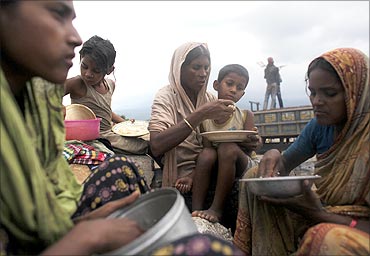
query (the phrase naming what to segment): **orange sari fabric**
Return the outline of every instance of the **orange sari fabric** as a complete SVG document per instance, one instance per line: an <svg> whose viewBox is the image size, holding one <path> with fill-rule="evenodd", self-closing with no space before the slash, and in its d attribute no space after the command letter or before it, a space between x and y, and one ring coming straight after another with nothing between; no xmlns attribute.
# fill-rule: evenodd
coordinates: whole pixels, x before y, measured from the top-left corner
<svg viewBox="0 0 370 256"><path fill-rule="evenodd" d="M321 57L328 61L336 70L342 82L346 96L347 120L343 129L338 135L330 149L323 154L317 156L318 161L315 167L315 173L321 175L322 179L315 183L318 195L327 206L327 210L334 213L352 216L369 218L370 194L370 163L369 158L370 142L369 138L370 126L369 58L361 52L352 48L340 48L325 53ZM296 252L298 248L298 241L312 224L308 223L302 216L294 214L283 207L276 207L260 201L249 191L247 186L242 182L239 197L240 197L236 231L234 237L234 243L248 255L284 255ZM308 249L300 248L305 252L319 246L316 241L323 241L322 248L317 249L325 255L339 255L332 250L339 250L336 245L331 243L336 241L341 232L337 232L331 224L325 228L333 227L332 231L322 232L315 228L305 236L302 246L311 245ZM359 249L357 244L349 239L344 239L341 246L348 247L347 251ZM257 169L252 167L246 174L244 178L250 178L255 177ZM344 234L359 237L356 229L345 229ZM369 244L369 234L362 233L365 243ZM366 255L370 254L368 246Z"/></svg>
<svg viewBox="0 0 370 256"><path fill-rule="evenodd" d="M319 224L311 228L306 232L299 249L296 254L297 256L310 255L369 255L370 249L369 234L347 226L328 223Z"/></svg>

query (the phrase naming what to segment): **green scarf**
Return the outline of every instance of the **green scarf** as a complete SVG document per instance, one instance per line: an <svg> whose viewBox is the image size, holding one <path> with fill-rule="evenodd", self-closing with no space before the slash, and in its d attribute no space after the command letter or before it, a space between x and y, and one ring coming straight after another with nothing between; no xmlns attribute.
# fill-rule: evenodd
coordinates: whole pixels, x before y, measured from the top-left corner
<svg viewBox="0 0 370 256"><path fill-rule="evenodd" d="M73 223L70 217L75 211L83 189L77 182L67 163L62 156L65 134L62 114L61 110L63 93L63 86L52 84L39 78L34 78L27 85L23 93L24 113L23 115L11 91L2 71L0 69L0 137L1 148L0 211L1 225L5 230L16 249L15 253L28 254L38 253L56 241L72 228Z"/></svg>

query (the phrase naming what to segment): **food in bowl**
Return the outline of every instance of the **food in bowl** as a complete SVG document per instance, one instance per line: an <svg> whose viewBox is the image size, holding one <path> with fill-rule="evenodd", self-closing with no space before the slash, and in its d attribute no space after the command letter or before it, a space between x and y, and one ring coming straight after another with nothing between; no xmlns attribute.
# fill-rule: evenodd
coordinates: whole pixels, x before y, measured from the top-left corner
<svg viewBox="0 0 370 256"><path fill-rule="evenodd" d="M302 183L304 180L308 180L311 187L314 180L322 178L318 174L313 176L286 176L268 177L241 179L240 182L247 182L247 188L254 194L260 196L267 196L271 197L284 198L296 196L302 194Z"/></svg>
<svg viewBox="0 0 370 256"><path fill-rule="evenodd" d="M112 131L117 134L122 136L131 137L137 137L149 134L148 125L149 124L147 121L135 120L134 121L128 120L130 121L126 121L119 123L115 124L112 128Z"/></svg>

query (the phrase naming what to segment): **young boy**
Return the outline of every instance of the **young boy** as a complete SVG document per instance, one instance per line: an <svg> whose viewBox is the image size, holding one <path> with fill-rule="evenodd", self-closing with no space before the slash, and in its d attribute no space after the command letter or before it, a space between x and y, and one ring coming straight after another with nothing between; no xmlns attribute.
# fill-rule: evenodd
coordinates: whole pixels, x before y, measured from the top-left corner
<svg viewBox="0 0 370 256"><path fill-rule="evenodd" d="M203 149L198 157L196 167L194 171L192 192L193 196L192 203L193 217L200 217L208 220L212 222L219 222L221 219L226 198L232 190L233 184L236 177L241 177L245 170L253 165L252 155L260 143L258 136L249 134L249 138L245 141L238 143L231 142L213 143L203 137ZM218 99L226 99L238 102L245 92L246 87L249 81L249 76L248 72L243 66L236 64L230 64L222 68L219 72L218 79L214 81L213 87L218 93ZM252 111L246 110L242 110L234 105L234 112L228 119L206 120L201 125L202 132L233 130L255 130L254 120ZM205 200L210 183L212 170L218 167L216 188L214 198L211 207L207 210L203 210Z"/></svg>

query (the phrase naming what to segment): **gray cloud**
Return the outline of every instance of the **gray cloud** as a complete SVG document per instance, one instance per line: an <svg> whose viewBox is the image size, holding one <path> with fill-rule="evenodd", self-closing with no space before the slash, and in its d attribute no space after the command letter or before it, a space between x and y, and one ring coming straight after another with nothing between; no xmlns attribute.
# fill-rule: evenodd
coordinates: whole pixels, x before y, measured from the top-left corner
<svg viewBox="0 0 370 256"><path fill-rule="evenodd" d="M339 47L355 47L369 55L369 1L160 1L99 1L95 2L75 1L77 17L75 25L84 41L96 34L111 40L117 49L116 69L117 87L112 104L113 110L131 117L148 118L152 100L156 91L167 83L170 61L173 51L182 43L188 41L200 41L207 42L210 48L212 61L212 69L208 89L213 92L212 83L221 67L230 63L238 63L247 67L251 77L246 93L238 105L244 108L249 108L249 100L262 102L266 86L263 77L263 69L257 65L258 60L266 63L266 57L273 56L277 65L287 65L280 70L283 78L282 88L283 98L288 106L310 104L304 90L304 78L307 66L311 60L326 51ZM76 49L76 56L69 77L79 74L78 49Z"/></svg>

